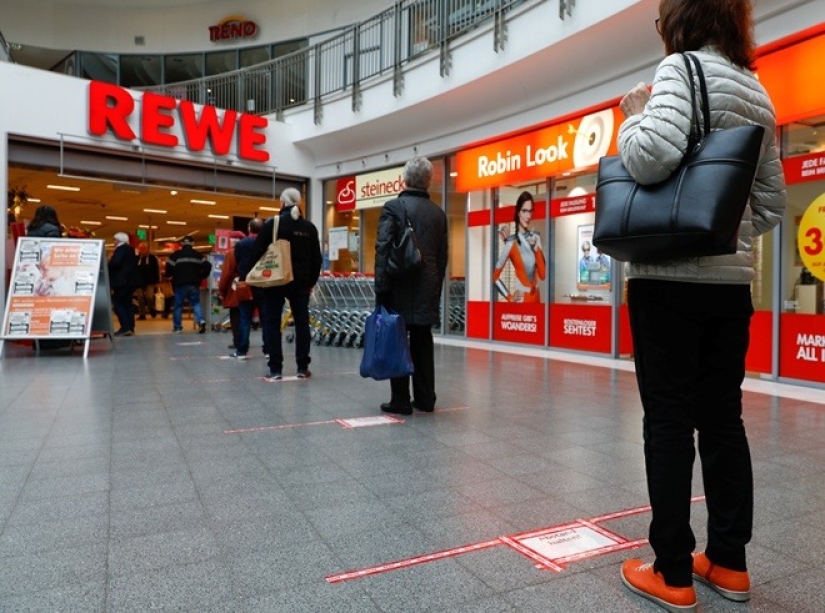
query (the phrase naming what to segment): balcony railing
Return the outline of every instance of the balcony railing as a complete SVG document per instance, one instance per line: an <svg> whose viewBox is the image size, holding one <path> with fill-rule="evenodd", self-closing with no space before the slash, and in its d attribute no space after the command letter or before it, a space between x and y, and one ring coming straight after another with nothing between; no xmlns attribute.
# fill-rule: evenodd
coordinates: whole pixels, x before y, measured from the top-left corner
<svg viewBox="0 0 825 613"><path fill-rule="evenodd" d="M396 97L403 91L403 66L426 54L439 52L442 77L450 73L450 45L455 39L485 23L493 21L493 47L497 53L506 43L506 15L519 5L543 3L551 0L398 0L392 7L365 21L355 24L332 38L270 61L216 76L164 85L146 89L174 97L226 109L259 114L273 114L281 118L285 109L313 103L315 123L322 124L324 98L351 93L353 111L359 110L361 102L361 84L370 79L391 74ZM560 0L559 18L569 15L576 0Z"/></svg>

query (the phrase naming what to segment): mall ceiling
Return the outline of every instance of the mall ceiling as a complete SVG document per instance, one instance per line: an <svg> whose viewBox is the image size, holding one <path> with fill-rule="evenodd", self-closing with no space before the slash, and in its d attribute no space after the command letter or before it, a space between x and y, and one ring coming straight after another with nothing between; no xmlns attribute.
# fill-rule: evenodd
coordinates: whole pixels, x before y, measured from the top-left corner
<svg viewBox="0 0 825 613"><path fill-rule="evenodd" d="M165 244L188 234L195 236L197 246L208 248L208 237L218 228L233 229L233 217L271 217L280 203L276 200L166 188L93 180L63 177L52 171L11 166L8 170L8 190L24 190L30 200L20 211L20 220L30 220L36 207L46 203L56 208L60 222L65 226L82 228L92 231L96 237L111 243L114 233L123 231L135 234L141 225L153 239L153 249L162 250ZM51 188L49 185L76 188L77 192ZM191 201L215 202L211 205ZM146 212L147 209L166 212Z"/></svg>

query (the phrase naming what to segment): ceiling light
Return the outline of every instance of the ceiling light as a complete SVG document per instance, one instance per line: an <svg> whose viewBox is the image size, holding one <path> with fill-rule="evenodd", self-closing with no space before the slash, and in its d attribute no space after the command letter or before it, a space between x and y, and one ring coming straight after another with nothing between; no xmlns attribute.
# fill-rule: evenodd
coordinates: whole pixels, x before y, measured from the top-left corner
<svg viewBox="0 0 825 613"><path fill-rule="evenodd" d="M116 216L105 216L105 219L109 220L118 221L128 221L128 217Z"/></svg>
<svg viewBox="0 0 825 613"><path fill-rule="evenodd" d="M32 203L40 203L41 201L41 199L37 198L28 198L27 202Z"/></svg>
<svg viewBox="0 0 825 613"><path fill-rule="evenodd" d="M458 176L458 172L456 171L452 171L454 172L450 172L449 175L450 177L454 177Z"/></svg>
<svg viewBox="0 0 825 613"><path fill-rule="evenodd" d="M150 229L157 229L158 227L159 226L142 224L138 226L139 228Z"/></svg>
<svg viewBox="0 0 825 613"><path fill-rule="evenodd" d="M102 223L98 221L86 221L82 220L81 219L80 224L85 225L93 225L98 226L102 225Z"/></svg>
<svg viewBox="0 0 825 613"><path fill-rule="evenodd" d="M66 186L60 185L54 185L50 184L46 186L48 189L77 192L81 190L79 187Z"/></svg>
<svg viewBox="0 0 825 613"><path fill-rule="evenodd" d="M261 206L260 208L259 206L259 210L266 211L279 212L280 210L279 208L275 208L271 207Z"/></svg>
<svg viewBox="0 0 825 613"><path fill-rule="evenodd" d="M187 222L183 221L177 221L167 220L166 223L168 225L174 225L183 226L187 225Z"/></svg>
<svg viewBox="0 0 825 613"><path fill-rule="evenodd" d="M152 209L143 209L143 212L149 213L162 214L166 214L167 212L166 210Z"/></svg>
<svg viewBox="0 0 825 613"><path fill-rule="evenodd" d="M194 204L212 205L216 205L216 201L209 200L195 199L190 199L190 202Z"/></svg>
<svg viewBox="0 0 825 613"><path fill-rule="evenodd" d="M208 215L209 218L220 219L227 219L231 218L227 215L217 215L212 214Z"/></svg>
<svg viewBox="0 0 825 613"><path fill-rule="evenodd" d="M170 193L170 195L174 196L178 194L178 191L176 190L171 190Z"/></svg>

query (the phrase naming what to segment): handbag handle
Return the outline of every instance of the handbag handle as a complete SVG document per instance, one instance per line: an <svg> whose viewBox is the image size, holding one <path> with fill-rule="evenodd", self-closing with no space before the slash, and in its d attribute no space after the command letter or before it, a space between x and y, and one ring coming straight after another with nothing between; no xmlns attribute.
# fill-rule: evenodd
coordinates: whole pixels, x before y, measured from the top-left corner
<svg viewBox="0 0 825 613"><path fill-rule="evenodd" d="M695 55L688 53L687 56L689 56L695 66L700 85L700 92L702 104L702 113L704 124L704 135L710 134L710 107L708 93L704 73L699 60ZM698 117L697 119L697 126L698 124Z"/></svg>
<svg viewBox="0 0 825 613"><path fill-rule="evenodd" d="M273 227L272 242L273 244L277 243L278 239L279 222L280 214L273 216Z"/></svg>
<svg viewBox="0 0 825 613"><path fill-rule="evenodd" d="M696 92L693 75L693 71L691 67L691 62L689 58L689 54L682 54L683 59L687 73L687 77L690 88L691 97L691 128L688 139L686 155L694 150L703 137L703 133L699 115L699 110L696 103Z"/></svg>

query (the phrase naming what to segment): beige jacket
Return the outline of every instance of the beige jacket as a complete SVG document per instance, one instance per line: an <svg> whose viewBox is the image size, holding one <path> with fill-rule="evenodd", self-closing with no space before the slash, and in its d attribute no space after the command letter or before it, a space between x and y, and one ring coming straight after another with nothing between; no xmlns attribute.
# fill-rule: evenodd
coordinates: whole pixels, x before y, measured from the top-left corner
<svg viewBox="0 0 825 613"><path fill-rule="evenodd" d="M774 110L767 93L752 72L734 65L712 47L707 47L693 54L700 60L705 75L711 111L711 129L715 130L747 124L763 125L766 129L761 157L749 204L746 208L740 225L737 254L686 259L652 264L626 263L626 278L650 278L691 282L733 284L749 284L754 276L753 239L769 231L781 221L787 200L783 171L775 141L776 123ZM678 166L685 153L692 122L690 92L684 60L680 54L673 54L663 60L655 71L651 97L642 114L629 117L622 124L619 134L619 148L623 164L638 183L654 184L667 178ZM698 77L694 76L698 104L700 104Z"/></svg>

